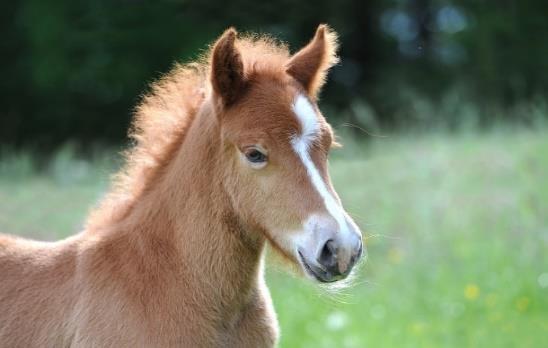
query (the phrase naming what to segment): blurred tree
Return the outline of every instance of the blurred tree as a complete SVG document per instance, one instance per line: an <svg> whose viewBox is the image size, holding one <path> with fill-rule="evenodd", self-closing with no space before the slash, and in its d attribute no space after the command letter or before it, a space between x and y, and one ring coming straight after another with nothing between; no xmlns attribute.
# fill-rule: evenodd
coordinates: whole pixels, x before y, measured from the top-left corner
<svg viewBox="0 0 548 348"><path fill-rule="evenodd" d="M193 59L229 25L241 30L268 33L290 43L292 48L300 47L309 39L318 23L327 21L340 33L342 63L334 69L321 102L334 113L330 117L341 117L356 123L364 123L363 111L369 110L375 124L396 125L403 120L400 111L414 95L424 95L434 101L443 97L446 92L457 87L467 97L484 106L490 103L505 106L546 93L548 85L548 21L548 2L537 0L476 1L472 0L379 0L299 1L283 0L264 2L237 0L226 2L207 0L94 0L23 0L0 3L0 25L3 36L0 59L2 74L0 85L0 142L5 144L51 146L71 139L86 143L93 141L120 141L126 131L133 107L150 82L168 70L174 61Z"/></svg>

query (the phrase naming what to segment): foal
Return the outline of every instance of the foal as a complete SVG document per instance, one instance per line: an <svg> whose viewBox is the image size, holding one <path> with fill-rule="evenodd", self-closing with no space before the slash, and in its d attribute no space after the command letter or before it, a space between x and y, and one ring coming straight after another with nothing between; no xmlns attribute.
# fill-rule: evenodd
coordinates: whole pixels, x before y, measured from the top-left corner
<svg viewBox="0 0 548 348"><path fill-rule="evenodd" d="M346 277L362 252L361 232L344 210L331 184L327 170L327 154L333 143L333 133L315 103L327 71L336 61L336 35L322 24L311 42L291 57L285 47L267 38L239 38L233 29L227 30L213 46L203 62L180 66L154 85L137 110L133 132L137 144L128 154L128 162L112 191L90 217L83 233L55 243L41 243L0 235L0 347L23 347L270 347L276 345L278 328L269 293L264 281L262 259L266 242L311 278L320 282L332 282Z"/></svg>

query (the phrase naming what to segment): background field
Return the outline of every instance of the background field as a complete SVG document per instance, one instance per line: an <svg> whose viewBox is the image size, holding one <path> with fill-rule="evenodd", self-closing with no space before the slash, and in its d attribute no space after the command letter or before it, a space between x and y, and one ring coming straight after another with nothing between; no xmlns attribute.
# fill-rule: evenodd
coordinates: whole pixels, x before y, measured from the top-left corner
<svg viewBox="0 0 548 348"><path fill-rule="evenodd" d="M347 207L365 231L369 254L351 286L334 292L316 287L289 274L278 266L269 268L268 279L282 328L281 347L544 347L548 339L548 128L540 126L535 129L503 127L481 133L466 131L449 134L443 131L427 134L408 133L404 135L367 136L367 143L349 138L343 141L348 145L334 154L331 170L336 187ZM41 239L59 239L77 231L86 213L108 188L108 177L117 165L116 152L100 150L86 160L79 159L67 145L50 160L41 161L26 153L5 153L0 165L0 230Z"/></svg>

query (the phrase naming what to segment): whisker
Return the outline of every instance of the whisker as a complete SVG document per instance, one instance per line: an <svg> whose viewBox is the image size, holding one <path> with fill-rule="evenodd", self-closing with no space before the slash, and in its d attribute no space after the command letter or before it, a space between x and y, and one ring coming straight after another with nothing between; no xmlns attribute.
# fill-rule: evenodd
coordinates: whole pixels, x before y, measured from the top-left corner
<svg viewBox="0 0 548 348"><path fill-rule="evenodd" d="M359 130L365 134L372 137L386 138L389 136L385 135L384 135L373 133L367 130L360 126L348 122L344 122L346 123L341 124L335 128L341 127L345 127L354 128Z"/></svg>
<svg viewBox="0 0 548 348"><path fill-rule="evenodd" d="M375 238L381 238L393 240L401 240L404 238L389 235L376 233L377 234L367 234L365 237L366 242L368 239Z"/></svg>
<svg viewBox="0 0 548 348"><path fill-rule="evenodd" d="M353 218L365 219L367 218L362 215L353 211L352 211L353 209L350 205L350 210L347 209L347 213Z"/></svg>

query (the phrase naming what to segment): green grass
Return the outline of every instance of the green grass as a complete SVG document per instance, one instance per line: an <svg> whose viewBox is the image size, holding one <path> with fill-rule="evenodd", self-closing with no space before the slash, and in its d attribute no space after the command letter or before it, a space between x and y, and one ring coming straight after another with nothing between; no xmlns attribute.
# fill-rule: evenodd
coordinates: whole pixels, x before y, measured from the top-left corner
<svg viewBox="0 0 548 348"><path fill-rule="evenodd" d="M534 131L507 128L484 133L401 135L371 138L367 145L351 141L346 149L337 150L331 163L331 171L335 185L346 206L366 233L368 260L360 269L352 287L333 292L321 289L274 267L268 267L268 281L282 328L281 347L544 347L548 338L548 129ZM56 239L77 231L87 211L106 189L112 161L103 155L90 162L74 159L69 149L62 152L38 174L30 157L21 155L5 158L0 164L0 230L43 239Z"/></svg>

